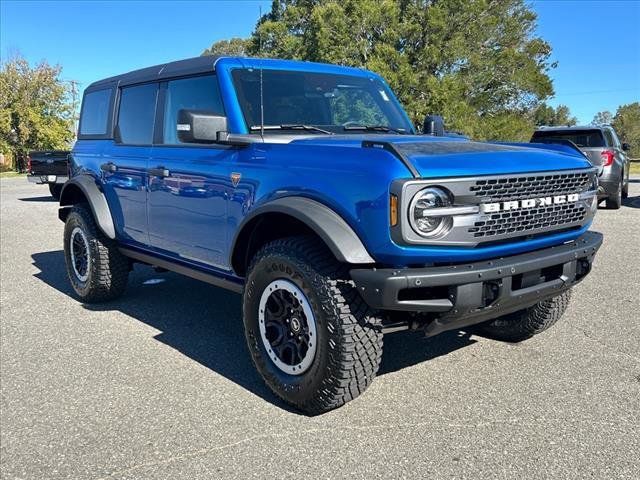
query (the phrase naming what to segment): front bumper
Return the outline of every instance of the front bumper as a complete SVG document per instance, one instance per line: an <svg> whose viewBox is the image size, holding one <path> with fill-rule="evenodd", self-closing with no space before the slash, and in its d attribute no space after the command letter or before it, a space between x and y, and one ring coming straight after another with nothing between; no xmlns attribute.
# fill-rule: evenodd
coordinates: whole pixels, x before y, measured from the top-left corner
<svg viewBox="0 0 640 480"><path fill-rule="evenodd" d="M43 184L64 184L68 180L68 176L54 175L32 175L27 175L27 179L30 183Z"/></svg>
<svg viewBox="0 0 640 480"><path fill-rule="evenodd" d="M589 273L595 254L602 243L603 234L588 231L577 239L565 244L509 257L461 265L398 269L354 269L350 272L358 290L368 305L374 309L429 313L435 318L426 328L427 334L434 335L442 331L474 324L525 308L546 299L557 295L575 285Z"/></svg>

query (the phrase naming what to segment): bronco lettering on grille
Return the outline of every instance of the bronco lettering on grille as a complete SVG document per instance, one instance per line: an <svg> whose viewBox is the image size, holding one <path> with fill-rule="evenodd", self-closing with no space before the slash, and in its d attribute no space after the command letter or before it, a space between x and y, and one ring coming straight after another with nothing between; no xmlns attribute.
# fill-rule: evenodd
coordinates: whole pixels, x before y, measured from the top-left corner
<svg viewBox="0 0 640 480"><path fill-rule="evenodd" d="M530 199L481 204L481 211L484 213L491 213L503 211L517 210L527 208L532 208L538 206L547 206L570 203L576 203L579 199L579 194L575 194L548 196Z"/></svg>

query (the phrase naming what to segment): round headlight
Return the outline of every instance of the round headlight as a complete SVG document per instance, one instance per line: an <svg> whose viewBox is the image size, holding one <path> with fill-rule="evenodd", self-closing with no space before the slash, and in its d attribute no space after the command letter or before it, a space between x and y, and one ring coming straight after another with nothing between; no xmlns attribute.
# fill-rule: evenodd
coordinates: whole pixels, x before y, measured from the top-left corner
<svg viewBox="0 0 640 480"><path fill-rule="evenodd" d="M426 237L434 237L445 233L452 227L452 216L429 215L429 210L438 208L451 206L450 196L442 189L435 187L428 187L416 193L411 202L409 210L409 220L412 227L419 235Z"/></svg>

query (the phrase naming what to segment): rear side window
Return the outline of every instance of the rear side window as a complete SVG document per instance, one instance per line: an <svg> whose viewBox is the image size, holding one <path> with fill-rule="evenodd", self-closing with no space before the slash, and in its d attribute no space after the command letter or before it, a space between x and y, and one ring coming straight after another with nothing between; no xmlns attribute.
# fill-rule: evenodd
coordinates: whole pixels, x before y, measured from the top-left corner
<svg viewBox="0 0 640 480"><path fill-rule="evenodd" d="M79 131L79 135L106 135L107 131L109 114L111 102L112 89L104 89L86 93L84 97L80 122Z"/></svg>
<svg viewBox="0 0 640 480"><path fill-rule="evenodd" d="M118 116L118 128L121 143L137 145L150 145L153 139L153 135L156 101L158 88L158 84L147 84L143 85L121 88L120 104Z"/></svg>
<svg viewBox="0 0 640 480"><path fill-rule="evenodd" d="M224 110L217 80L215 76L211 75L169 81L167 85L164 115L163 136L164 144L176 144L181 143L177 138L177 125L178 111L181 109L189 109L206 111L218 115L224 115Z"/></svg>
<svg viewBox="0 0 640 480"><path fill-rule="evenodd" d="M615 146L615 142L612 134L611 131L607 130L604 130L604 134L606 139L607 145L608 146L613 147Z"/></svg>
<svg viewBox="0 0 640 480"><path fill-rule="evenodd" d="M572 142L578 146L587 148L592 147L604 147L605 145L604 139L601 130L588 130L546 131L542 130L534 133L532 140L534 142L552 142L555 140L567 140Z"/></svg>

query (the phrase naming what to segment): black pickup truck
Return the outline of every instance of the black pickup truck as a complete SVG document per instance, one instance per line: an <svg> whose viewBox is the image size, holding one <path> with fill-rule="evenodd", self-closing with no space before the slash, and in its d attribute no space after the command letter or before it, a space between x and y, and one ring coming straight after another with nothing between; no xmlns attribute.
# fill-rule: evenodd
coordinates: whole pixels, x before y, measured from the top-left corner
<svg viewBox="0 0 640 480"><path fill-rule="evenodd" d="M59 200L63 185L68 179L69 172L68 161L69 151L63 150L50 150L46 151L31 151L27 160L27 178L29 182L40 184L48 184L51 195L57 200Z"/></svg>

